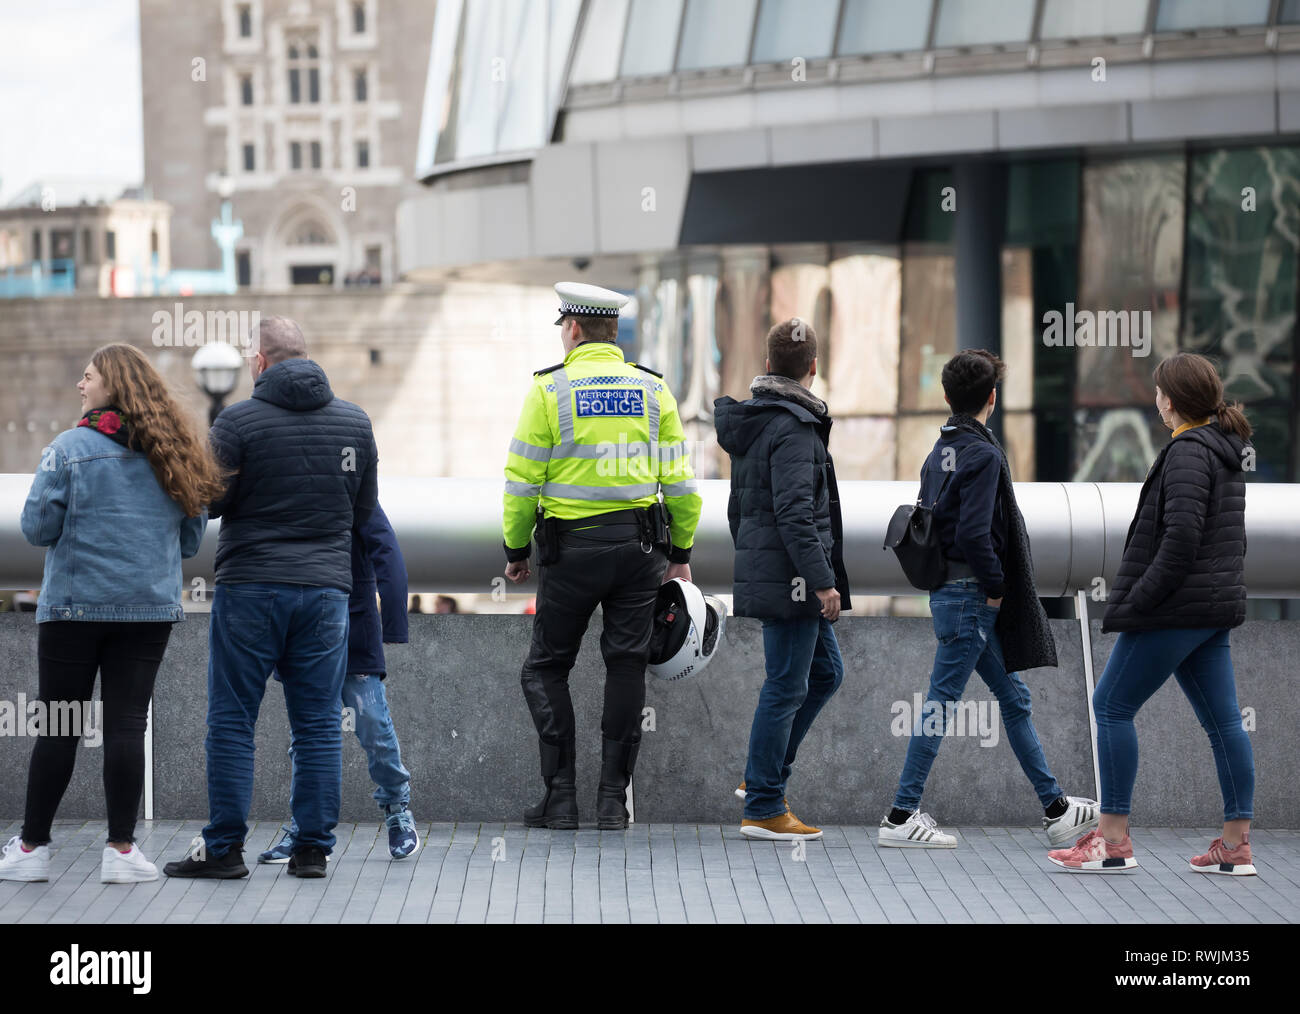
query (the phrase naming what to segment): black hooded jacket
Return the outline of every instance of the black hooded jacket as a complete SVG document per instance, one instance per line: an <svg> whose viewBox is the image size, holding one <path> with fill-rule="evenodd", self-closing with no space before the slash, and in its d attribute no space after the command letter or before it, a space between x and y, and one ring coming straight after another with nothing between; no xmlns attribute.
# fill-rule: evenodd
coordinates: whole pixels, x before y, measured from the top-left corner
<svg viewBox="0 0 1300 1014"><path fill-rule="evenodd" d="M827 449L831 421L822 404L808 392L790 391L794 398L767 392L756 380L756 397L740 403L728 396L715 401L715 423L720 447L732 457L728 517L735 550L733 608L735 615L771 619L816 618L822 607L814 591L834 587L840 592L842 610L851 609L848 581L842 558L842 520L832 460Z"/></svg>
<svg viewBox="0 0 1300 1014"><path fill-rule="evenodd" d="M299 357L274 364L257 378L252 397L223 409L208 435L215 455L223 464L237 470L222 498L210 506L209 516L222 518L215 559L216 583L283 583L352 590L352 531L355 520L363 520L377 505L377 450L369 418L360 407L335 397L320 365Z"/></svg>
<svg viewBox="0 0 1300 1014"><path fill-rule="evenodd" d="M1141 489L1137 511L1130 526L1118 575L1109 595L1103 621L1103 631L1140 631L1173 628L1232 628L1245 620L1244 556L1246 552L1244 458L1245 441L1213 422L1181 433L1161 450Z"/></svg>

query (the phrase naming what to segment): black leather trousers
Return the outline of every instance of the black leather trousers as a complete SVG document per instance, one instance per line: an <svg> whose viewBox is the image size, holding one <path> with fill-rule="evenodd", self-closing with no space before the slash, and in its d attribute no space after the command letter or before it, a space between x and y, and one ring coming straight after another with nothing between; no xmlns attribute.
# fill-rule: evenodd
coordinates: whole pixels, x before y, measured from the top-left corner
<svg viewBox="0 0 1300 1014"><path fill-rule="evenodd" d="M567 681L591 616L599 604L603 610L603 632L600 645L606 668L602 730L604 738L627 743L639 743L645 695L645 673L656 598L668 564L665 548L657 546L643 552L636 524L618 524L560 534L560 558L556 563L539 568L539 586L531 646L521 674L522 689L541 740L557 745L575 739L574 715Z"/></svg>

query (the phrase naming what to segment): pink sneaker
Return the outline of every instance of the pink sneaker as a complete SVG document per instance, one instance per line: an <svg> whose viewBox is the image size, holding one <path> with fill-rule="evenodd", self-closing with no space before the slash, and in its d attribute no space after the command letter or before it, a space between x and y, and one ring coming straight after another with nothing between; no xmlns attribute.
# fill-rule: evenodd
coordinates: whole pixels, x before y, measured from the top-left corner
<svg viewBox="0 0 1300 1014"><path fill-rule="evenodd" d="M1106 841L1099 830L1092 830L1078 840L1072 848L1050 851L1047 856L1053 864L1070 872L1087 873L1111 873L1126 872L1137 868L1138 864L1133 856L1131 840L1127 834L1121 844L1113 844Z"/></svg>
<svg viewBox="0 0 1300 1014"><path fill-rule="evenodd" d="M1199 873L1235 876L1249 876L1256 875L1256 869L1252 863L1248 832L1243 834L1241 843L1235 848L1229 849L1221 837L1214 839L1207 853L1193 857L1190 861L1191 870Z"/></svg>

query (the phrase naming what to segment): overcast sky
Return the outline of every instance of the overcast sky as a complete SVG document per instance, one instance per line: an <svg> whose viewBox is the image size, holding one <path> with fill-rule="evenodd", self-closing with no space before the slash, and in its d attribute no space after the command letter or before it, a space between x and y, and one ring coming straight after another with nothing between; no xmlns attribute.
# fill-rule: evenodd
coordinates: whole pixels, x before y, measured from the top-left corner
<svg viewBox="0 0 1300 1014"><path fill-rule="evenodd" d="M138 185L143 175L138 0L0 0L0 205L33 181L50 177L105 178Z"/></svg>

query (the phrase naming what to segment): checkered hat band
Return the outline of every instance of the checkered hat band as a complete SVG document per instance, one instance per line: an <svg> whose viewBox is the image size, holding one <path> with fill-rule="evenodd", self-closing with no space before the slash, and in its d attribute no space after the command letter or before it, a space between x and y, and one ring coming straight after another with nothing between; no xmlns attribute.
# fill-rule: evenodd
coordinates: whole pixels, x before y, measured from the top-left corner
<svg viewBox="0 0 1300 1014"><path fill-rule="evenodd" d="M597 316L608 316L615 317L619 316L619 308L599 307L563 302L558 313L562 315Z"/></svg>

